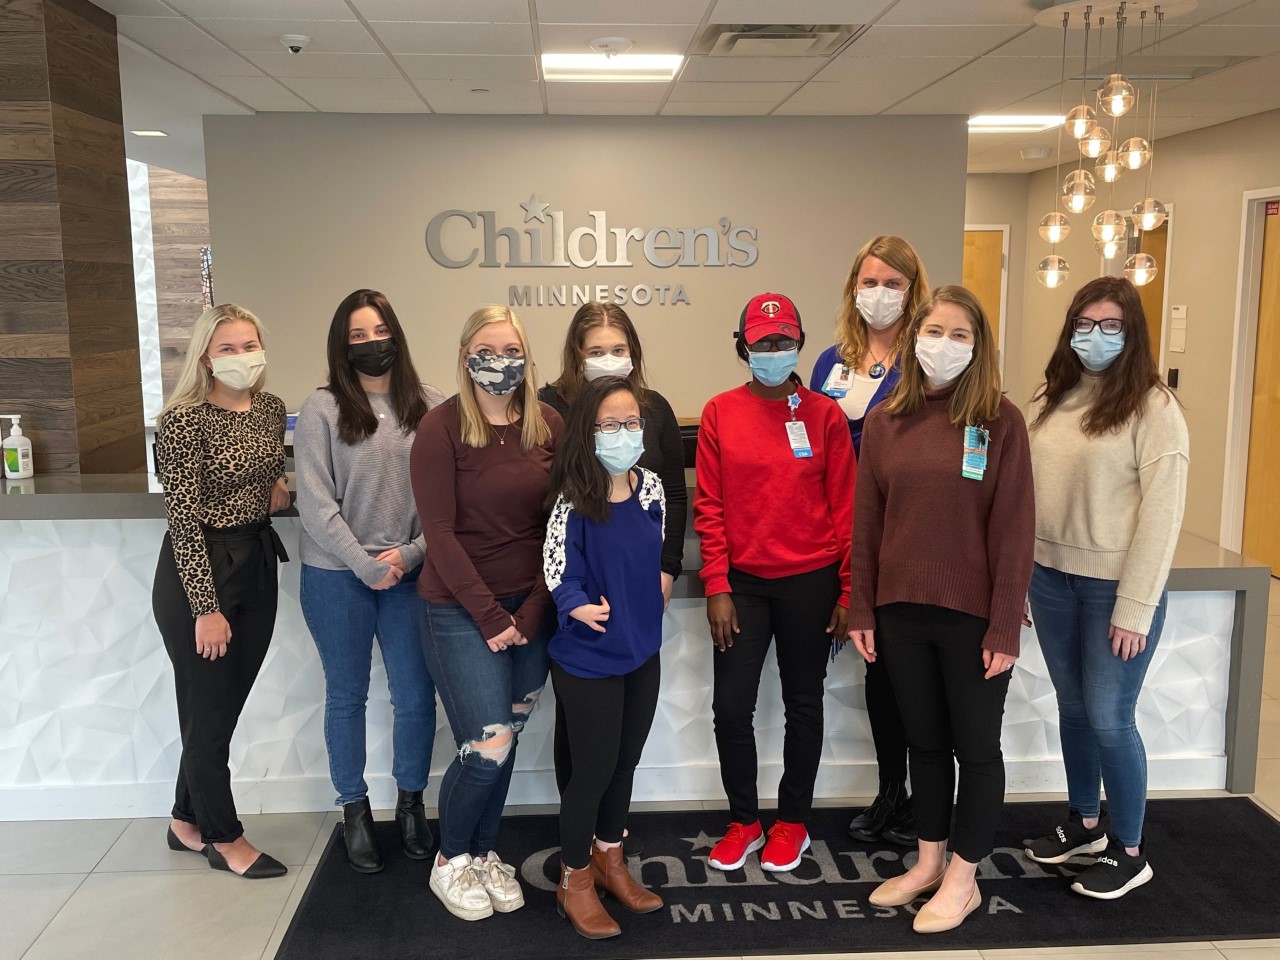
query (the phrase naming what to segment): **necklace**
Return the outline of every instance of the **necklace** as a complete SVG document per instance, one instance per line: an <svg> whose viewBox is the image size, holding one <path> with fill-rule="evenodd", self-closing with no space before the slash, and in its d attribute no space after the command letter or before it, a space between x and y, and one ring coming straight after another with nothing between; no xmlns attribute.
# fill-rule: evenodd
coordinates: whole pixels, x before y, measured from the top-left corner
<svg viewBox="0 0 1280 960"><path fill-rule="evenodd" d="M877 359L868 346L868 353L874 361L872 365L868 368L868 375L874 379L879 379L883 377L887 371L882 359ZM887 358L887 352L884 357Z"/></svg>
<svg viewBox="0 0 1280 960"><path fill-rule="evenodd" d="M490 425L496 434L498 434L500 445L505 445L505 440L507 433L511 426L510 422L504 426L503 430L499 433L497 426L492 424Z"/></svg>

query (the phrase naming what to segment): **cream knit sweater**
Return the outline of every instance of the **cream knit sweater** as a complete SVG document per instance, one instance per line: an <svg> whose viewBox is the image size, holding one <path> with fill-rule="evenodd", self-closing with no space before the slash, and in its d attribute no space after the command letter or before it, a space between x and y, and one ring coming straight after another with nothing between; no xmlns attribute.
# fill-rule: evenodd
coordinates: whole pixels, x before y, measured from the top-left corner
<svg viewBox="0 0 1280 960"><path fill-rule="evenodd" d="M1117 597L1111 620L1112 625L1146 635L1166 582L1182 520L1186 493L1189 447L1187 428L1178 404L1158 386L1149 392L1144 415L1117 431L1100 437L1085 436L1080 421L1092 402L1099 380L1085 375L1047 420L1029 433L1036 502L1036 563L1078 576L1118 581ZM1030 423L1038 415L1041 403L1034 403L1028 413Z"/></svg>

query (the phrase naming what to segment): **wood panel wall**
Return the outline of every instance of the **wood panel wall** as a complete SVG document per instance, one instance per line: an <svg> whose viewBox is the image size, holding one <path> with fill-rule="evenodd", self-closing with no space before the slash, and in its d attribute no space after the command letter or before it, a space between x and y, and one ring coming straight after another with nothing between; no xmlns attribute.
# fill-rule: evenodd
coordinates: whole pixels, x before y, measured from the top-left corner
<svg viewBox="0 0 1280 960"><path fill-rule="evenodd" d="M201 250L210 244L207 186L206 181L151 165L148 169L159 335L164 395L169 396L184 361L193 325L204 310L201 268Z"/></svg>
<svg viewBox="0 0 1280 960"><path fill-rule="evenodd" d="M144 435L115 19L84 0L0 0L0 413L22 413L24 430L32 440L37 472L114 473L145 469Z"/></svg>

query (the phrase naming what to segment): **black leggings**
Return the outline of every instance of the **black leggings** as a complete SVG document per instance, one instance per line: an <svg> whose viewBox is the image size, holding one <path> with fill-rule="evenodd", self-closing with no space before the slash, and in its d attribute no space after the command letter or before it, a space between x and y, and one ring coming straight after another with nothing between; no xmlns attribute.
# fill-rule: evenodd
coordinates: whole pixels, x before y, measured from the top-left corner
<svg viewBox="0 0 1280 960"><path fill-rule="evenodd" d="M588 866L593 836L607 843L621 842L629 808L634 774L649 733L658 701L661 671L660 656L656 655L628 675L604 678L579 678L552 662L551 675L558 703L563 706L556 719L563 719L563 731L570 755L571 771L563 787L560 816L562 859L569 868L580 869Z"/></svg>
<svg viewBox="0 0 1280 960"><path fill-rule="evenodd" d="M905 784L907 777L907 762L908 746L906 732L891 680L882 659L866 664L865 685L864 690L867 713L875 748L879 778L879 793L894 784Z"/></svg>

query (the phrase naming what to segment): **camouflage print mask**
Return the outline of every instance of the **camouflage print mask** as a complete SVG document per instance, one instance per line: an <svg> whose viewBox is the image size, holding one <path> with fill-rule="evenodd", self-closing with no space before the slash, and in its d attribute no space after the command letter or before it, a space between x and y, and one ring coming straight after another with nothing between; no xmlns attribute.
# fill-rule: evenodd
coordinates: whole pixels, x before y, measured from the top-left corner
<svg viewBox="0 0 1280 960"><path fill-rule="evenodd" d="M510 394L522 384L525 376L526 358L494 355L486 356L472 355L467 357L467 368L472 381L482 389L495 396L504 396Z"/></svg>

